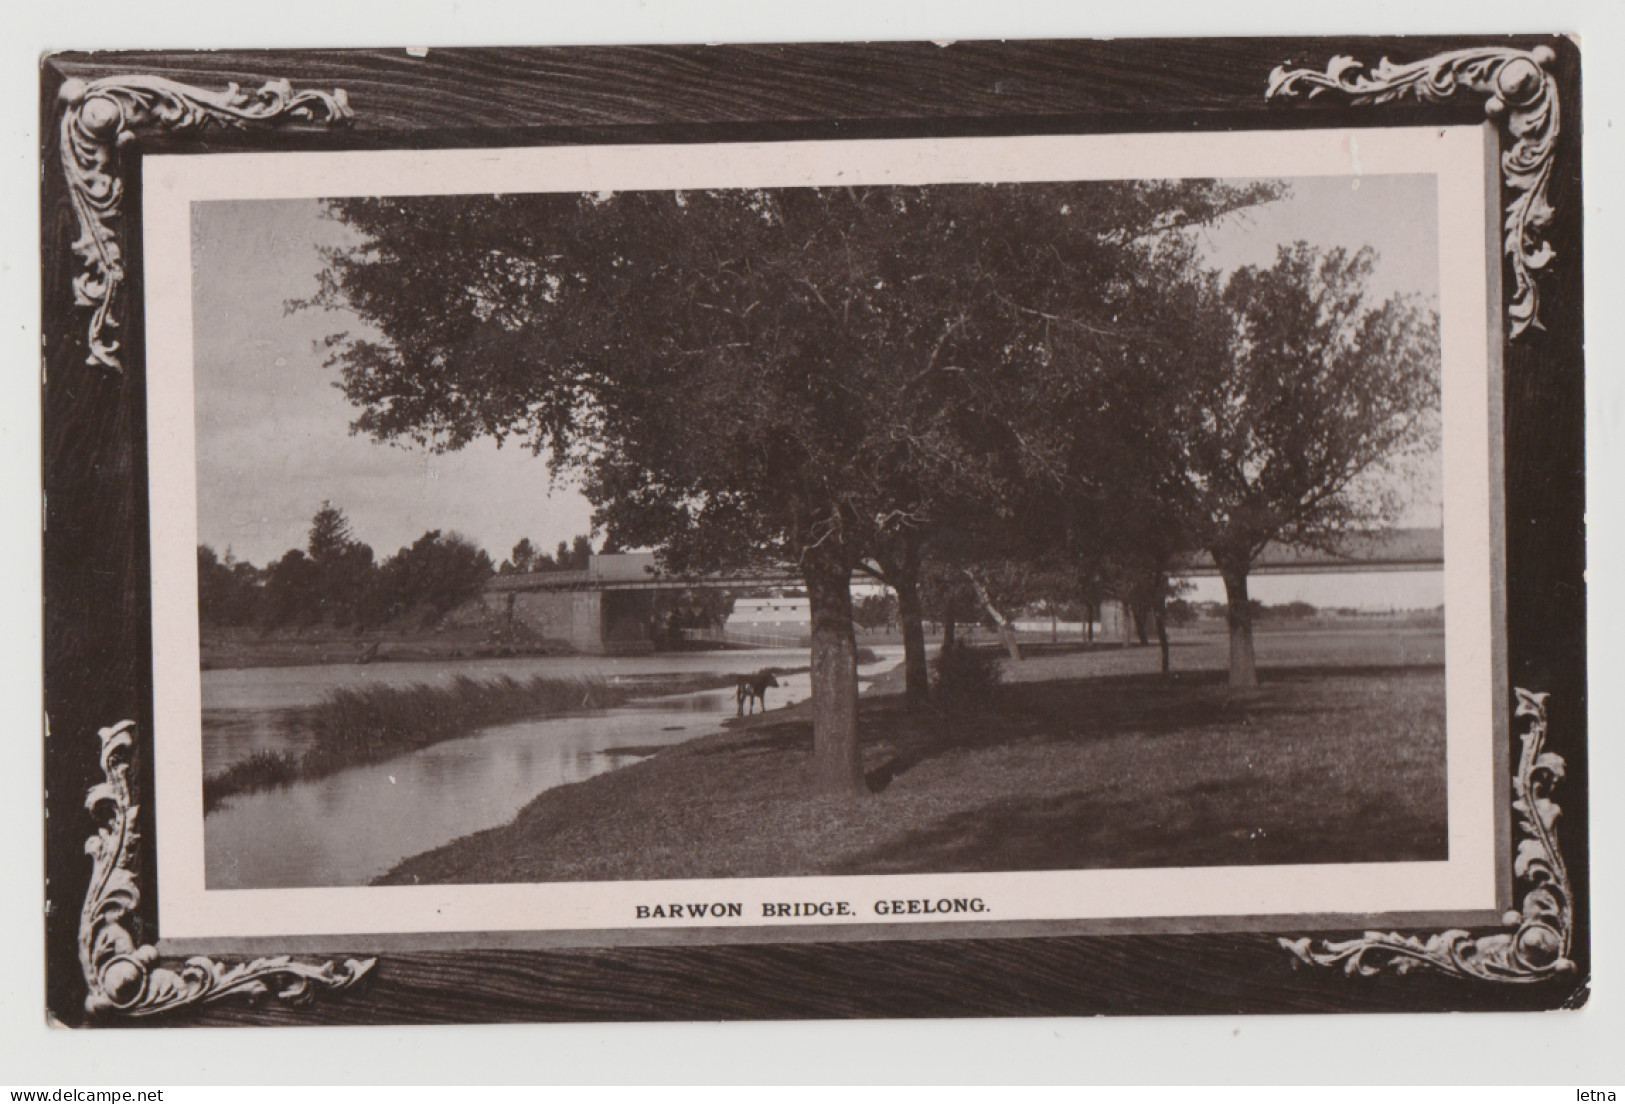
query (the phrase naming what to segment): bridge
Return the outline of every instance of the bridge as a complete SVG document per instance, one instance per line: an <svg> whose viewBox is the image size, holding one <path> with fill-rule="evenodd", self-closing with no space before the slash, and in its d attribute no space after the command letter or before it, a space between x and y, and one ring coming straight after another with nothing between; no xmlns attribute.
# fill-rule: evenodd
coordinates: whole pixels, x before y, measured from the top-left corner
<svg viewBox="0 0 1625 1104"><path fill-rule="evenodd" d="M653 553L593 555L586 569L500 575L490 579L480 600L482 620L523 627L544 637L568 641L578 651L595 654L642 654L653 649L650 630L654 615L653 593L699 589L794 588L804 584L798 572L786 566L688 576L658 574ZM1348 535L1334 551L1271 544L1259 555L1251 572L1255 575L1292 575L1443 570L1442 528L1389 530ZM1216 576L1220 572L1205 552L1175 572L1178 577Z"/></svg>
<svg viewBox="0 0 1625 1104"><path fill-rule="evenodd" d="M1444 568L1442 528L1408 528L1351 534L1341 538L1335 551L1274 543L1267 545L1255 561L1250 575L1299 575L1349 573L1438 571ZM1194 557L1175 574L1181 577L1212 577L1220 574L1210 555L1204 552Z"/></svg>
<svg viewBox="0 0 1625 1104"><path fill-rule="evenodd" d="M786 567L685 577L658 574L653 553L592 554L586 569L499 575L488 581L481 601L485 618L509 627L520 626L545 638L566 640L579 652L614 655L643 654L653 650L651 630L655 615L653 597L656 592L709 589L787 588L802 585L799 573Z"/></svg>
<svg viewBox="0 0 1625 1104"><path fill-rule="evenodd" d="M653 553L592 554L586 569L498 575L487 581L486 592L581 591L585 590L639 592L703 589L746 589L756 587L787 587L804 585L800 573L787 565L779 567L725 572L694 576L661 575L657 570Z"/></svg>

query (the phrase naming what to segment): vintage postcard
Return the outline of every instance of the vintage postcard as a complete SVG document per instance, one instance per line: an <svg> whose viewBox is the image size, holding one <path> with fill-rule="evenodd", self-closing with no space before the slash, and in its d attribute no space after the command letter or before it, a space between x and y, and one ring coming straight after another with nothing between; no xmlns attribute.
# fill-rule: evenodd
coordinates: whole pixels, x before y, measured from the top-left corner
<svg viewBox="0 0 1625 1104"><path fill-rule="evenodd" d="M1259 916L1499 912L1508 904L1498 848L1498 585L1490 553L1496 366L1485 248L1499 214L1486 201L1486 127L1385 130L150 157L143 176L149 386L161 923L172 937L451 931L743 931L830 925L875 937L935 924L1128 921L1142 931ZM857 786L831 788L818 775L820 663L810 573L823 525L840 525L858 686ZM623 494L607 485L633 457L609 411L622 372L677 388L656 398L695 433L650 443L696 483L672 490L670 519L648 524L651 469ZM1130 399L1191 419L1162 442L1117 435L1080 405ZM1182 371L1202 353L1157 331L1197 319L1219 325L1217 358L1254 346L1257 363L1222 364L1200 397ZM811 432L840 411L828 444L890 453L863 459L902 483L890 493L848 455L768 456L772 437ZM1212 550L1241 547L1255 690L1236 668L1236 625ZM986 404L977 386L1032 389L954 440L939 426ZM911 631L936 684L910 709L905 669ZM988 668L986 688L956 687L955 648ZM674 567L663 543L702 536L718 546ZM897 521L845 518L848 500L887 505ZM573 425L547 425L555 372ZM897 579L890 544L907 545L920 577ZM797 480L851 481L795 503ZM739 523L730 510L760 495L783 497ZM733 439L754 438L762 454L711 456ZM1189 319L1143 314L1188 295ZM575 342L612 350L591 368ZM815 370L836 390L801 396ZM1109 477L1140 481L1117 502ZM1015 473L968 472L996 458Z"/></svg>
<svg viewBox="0 0 1625 1104"><path fill-rule="evenodd" d="M370 129L360 102L317 81L206 95L163 77L64 76L61 168L80 238L46 273L90 266L54 308L94 388L59 391L47 427L100 426L125 466L47 465L65 491L54 565L59 696L97 662L120 672L89 742L56 769L89 778L93 871L76 939L92 1015L230 1006L232 992L282 984L369 1017L411 1016L424 956L478 974L492 962L547 978L670 952L694 987L661 988L660 1014L693 1014L737 972L789 972L730 990L730 1014L765 1014L795 984L879 947L899 980L954 967L996 976L1049 973L1049 956L1119 955L1152 978L1207 955L1257 1009L1341 1008L1334 978L1379 977L1392 1008L1476 1006L1462 986L1522 982L1543 1002L1579 975L1574 889L1555 828L1568 757L1547 744L1548 709L1574 725L1573 640L1532 571L1579 586L1577 487L1540 482L1539 448L1578 449L1550 395L1579 306L1546 272L1578 219L1553 218L1558 51L1467 44L1400 67L1276 69L1222 118L1149 96L1139 114L993 117L844 124L841 94L815 123L777 120L545 119L546 126ZM1100 44L897 52L923 74L996 63L1045 71ZM584 1004L490 996L491 1018L616 1016L615 982L578 979ZM1057 1010L1154 1011L1156 983L1089 984L1045 1004ZM809 1014L895 1015L897 998L841 982ZM605 92L645 61L583 52ZM116 578L115 632L95 651L96 595ZM111 510L118 539L94 552L68 538ZM880 57L854 47L868 95L887 83ZM794 84L795 58L738 58ZM1344 106L1285 117L1280 105L1313 95ZM1448 103L1454 88L1495 91L1493 102ZM808 956L761 968L753 954Z"/></svg>

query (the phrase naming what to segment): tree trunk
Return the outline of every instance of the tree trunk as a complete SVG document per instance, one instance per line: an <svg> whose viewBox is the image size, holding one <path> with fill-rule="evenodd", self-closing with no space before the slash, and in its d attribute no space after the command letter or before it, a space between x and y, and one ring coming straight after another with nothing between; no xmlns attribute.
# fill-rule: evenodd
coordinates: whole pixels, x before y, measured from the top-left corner
<svg viewBox="0 0 1625 1104"><path fill-rule="evenodd" d="M1230 675L1229 686L1237 688L1252 688L1258 685L1256 670L1251 613L1248 591L1248 566L1232 565L1221 567L1221 574L1225 585L1228 609Z"/></svg>
<svg viewBox="0 0 1625 1104"><path fill-rule="evenodd" d="M1149 630L1150 610L1144 605L1137 605L1134 612L1134 625L1140 644L1146 646L1149 642Z"/></svg>
<svg viewBox="0 0 1625 1104"><path fill-rule="evenodd" d="M953 601L950 597L944 602L943 623L943 630L939 650L939 655L952 651L956 644L957 611Z"/></svg>
<svg viewBox="0 0 1625 1104"><path fill-rule="evenodd" d="M808 591L811 621L811 672L814 746L813 767L815 789L820 793L855 794L865 791L857 741L858 699L855 640L850 589L850 574L844 565L816 562L802 567Z"/></svg>
<svg viewBox="0 0 1625 1104"><path fill-rule="evenodd" d="M929 700L929 675L918 581L919 550L917 541L905 539L901 555L892 572L891 582L898 599L898 619L901 625L904 647L905 699L909 712L919 712L927 707Z"/></svg>
<svg viewBox="0 0 1625 1104"><path fill-rule="evenodd" d="M1153 616L1161 654L1161 670L1164 675L1170 673L1171 667L1170 646L1166 623L1165 598L1159 596L1156 600L1153 607Z"/></svg>
<svg viewBox="0 0 1625 1104"><path fill-rule="evenodd" d="M993 603L985 588L977 577L970 569L966 568L963 572L971 582L978 599L996 625L997 630L1011 660L1017 662L1022 661L1022 654L1013 629L1009 622Z"/></svg>

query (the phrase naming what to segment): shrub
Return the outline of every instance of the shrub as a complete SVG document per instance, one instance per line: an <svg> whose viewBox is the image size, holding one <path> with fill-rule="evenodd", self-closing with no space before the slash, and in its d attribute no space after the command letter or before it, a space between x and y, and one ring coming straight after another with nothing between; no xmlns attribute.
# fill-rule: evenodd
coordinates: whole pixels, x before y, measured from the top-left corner
<svg viewBox="0 0 1625 1104"><path fill-rule="evenodd" d="M994 697L1002 675L1002 668L996 655L991 651L959 645L943 651L932 663L934 695L942 702L963 706L978 707L989 704Z"/></svg>

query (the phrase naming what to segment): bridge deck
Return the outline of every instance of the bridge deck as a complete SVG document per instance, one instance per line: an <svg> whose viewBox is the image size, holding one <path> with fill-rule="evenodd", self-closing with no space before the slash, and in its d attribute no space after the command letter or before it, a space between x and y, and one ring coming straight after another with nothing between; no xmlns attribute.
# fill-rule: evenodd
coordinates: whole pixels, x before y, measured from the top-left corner
<svg viewBox="0 0 1625 1104"><path fill-rule="evenodd" d="M496 576L487 582L487 592L547 590L594 590L643 591L802 586L804 581L798 572L785 571L772 573L712 575L695 577L651 576L642 579L608 578L586 571L562 571Z"/></svg>
<svg viewBox="0 0 1625 1104"><path fill-rule="evenodd" d="M1267 545L1252 567L1252 575L1303 575L1349 573L1436 571L1444 569L1442 528L1400 529L1345 537L1337 552L1278 544ZM604 571L596 566L583 570L498 575L487 583L487 592L541 591L657 591L765 587L798 587L804 584L800 574L792 570L742 572L686 577L656 575L650 567L641 577L621 571ZM1202 553L1174 573L1180 577L1211 577L1220 574L1210 555Z"/></svg>

